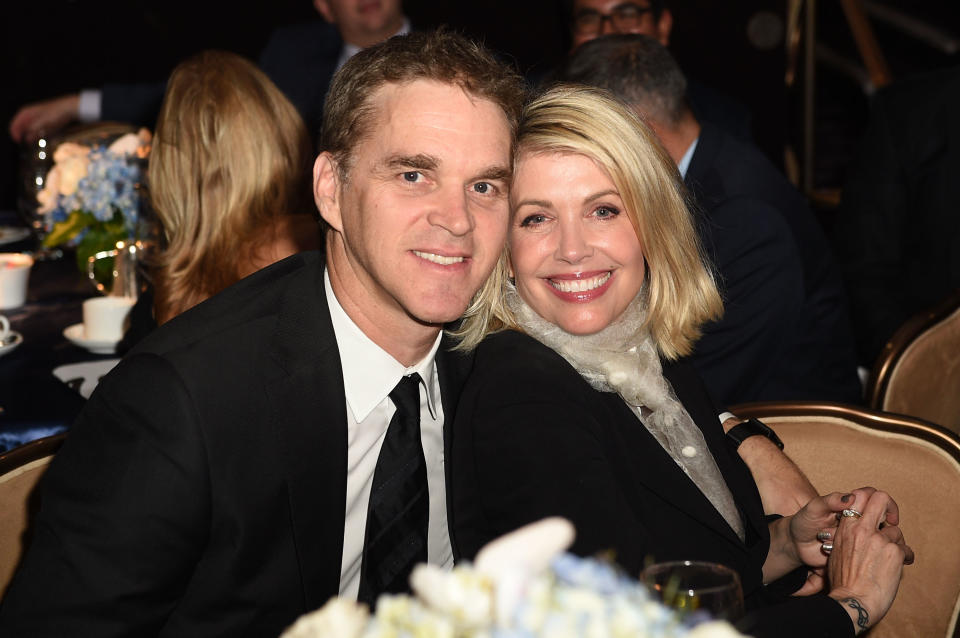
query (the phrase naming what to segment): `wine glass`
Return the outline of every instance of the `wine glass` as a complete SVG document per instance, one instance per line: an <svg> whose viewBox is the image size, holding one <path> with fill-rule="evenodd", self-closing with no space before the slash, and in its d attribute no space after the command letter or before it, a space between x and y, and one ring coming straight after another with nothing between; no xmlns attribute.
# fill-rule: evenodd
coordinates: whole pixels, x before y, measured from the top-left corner
<svg viewBox="0 0 960 638"><path fill-rule="evenodd" d="M695 561L674 561L650 565L641 572L640 581L645 584L652 594L668 606L675 609L684 620L691 614L702 616L704 612L714 619L735 621L745 613L742 589L738 574L728 567L715 563Z"/></svg>
<svg viewBox="0 0 960 638"><path fill-rule="evenodd" d="M36 247L32 254L35 260L42 260L58 259L63 253L58 249L48 249L43 246L43 240L52 229L52 221L50 216L38 212L39 204L37 196L44 188L49 169L53 166L52 156L53 150L52 145L47 138L42 137L34 143L22 146L20 161L17 208L21 217L29 226L36 241Z"/></svg>

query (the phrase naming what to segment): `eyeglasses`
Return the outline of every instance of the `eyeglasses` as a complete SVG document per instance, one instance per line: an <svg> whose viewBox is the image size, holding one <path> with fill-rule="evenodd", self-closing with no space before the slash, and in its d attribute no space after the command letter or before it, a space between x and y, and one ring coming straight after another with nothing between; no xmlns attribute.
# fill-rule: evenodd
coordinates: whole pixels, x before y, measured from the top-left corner
<svg viewBox="0 0 960 638"><path fill-rule="evenodd" d="M638 27L643 14L652 11L650 6L645 7L631 2L627 2L616 6L609 14L604 14L592 9L583 9L576 13L573 19L574 31L579 34L598 34L603 30L604 24L608 19L617 32L627 32Z"/></svg>

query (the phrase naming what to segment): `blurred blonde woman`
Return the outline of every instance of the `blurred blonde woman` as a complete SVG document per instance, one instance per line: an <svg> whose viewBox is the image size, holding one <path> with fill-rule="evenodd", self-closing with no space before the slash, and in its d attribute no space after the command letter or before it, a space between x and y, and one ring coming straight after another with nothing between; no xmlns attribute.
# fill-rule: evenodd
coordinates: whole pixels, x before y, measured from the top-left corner
<svg viewBox="0 0 960 638"><path fill-rule="evenodd" d="M261 71L238 54L208 50L180 64L171 74L159 118L148 170L152 204L163 227L166 245L155 261L154 280L155 290L154 313L159 325L259 269L292 254L320 246L320 230L316 221L311 182L312 147L305 125L294 107Z"/></svg>
<svg viewBox="0 0 960 638"><path fill-rule="evenodd" d="M723 432L717 412L690 363L684 362L704 323L722 312L721 299L701 252L675 164L648 129L631 110L604 92L583 87L556 87L529 104L521 117L510 197L511 215L507 248L493 277L478 295L459 331L462 349L475 349L474 368L460 397L451 437L450 471L455 539L463 557L469 559L490 539L545 516L566 516L577 529L572 551L585 556L608 550L633 577L650 561L695 560L724 564L739 574L749 612L741 629L754 636L848 636L865 629L881 618L892 603L904 561L913 558L899 531L897 506L887 495L870 488L809 498L800 511L768 523L754 479ZM765 585L789 577L777 586L789 593L804 583L807 568L825 569L830 551L830 593L782 599Z"/></svg>

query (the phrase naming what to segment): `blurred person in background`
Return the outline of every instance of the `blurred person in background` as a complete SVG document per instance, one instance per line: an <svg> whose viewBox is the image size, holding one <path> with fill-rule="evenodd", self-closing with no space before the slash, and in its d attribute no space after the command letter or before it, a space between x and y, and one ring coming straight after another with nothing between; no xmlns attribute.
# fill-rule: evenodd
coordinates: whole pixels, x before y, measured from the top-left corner
<svg viewBox="0 0 960 638"><path fill-rule="evenodd" d="M374 3L363 0L313 0L314 7L325 20L276 28L260 55L258 64L297 108L304 120L312 139L318 133L324 98L334 72L356 52L391 36L409 31L409 22L404 15L400 0L380 0ZM153 127L164 93L165 82L114 83L22 106L10 121L9 132L15 142L33 141L44 135L50 135L74 122L119 121Z"/></svg>
<svg viewBox="0 0 960 638"><path fill-rule="evenodd" d="M726 310L723 317L704 326L703 335L693 348L692 360L715 400L724 406L750 401L808 399L859 402L861 397L846 301L836 263L824 234L803 197L757 149L706 121L701 122L687 105L687 79L662 42L642 35L610 35L585 43L574 52L564 75L566 80L605 88L635 109L656 134L676 164L699 209L699 229L711 259L718 271Z"/></svg>
<svg viewBox="0 0 960 638"><path fill-rule="evenodd" d="M834 230L835 246L850 299L860 364L870 369L893 332L913 315L932 307L960 288L960 98L960 67L952 67L900 80L878 92L873 99L869 119L857 153L848 170Z"/></svg>
<svg viewBox="0 0 960 638"><path fill-rule="evenodd" d="M257 270L294 253L320 247L320 230L311 195L311 142L299 113L262 71L240 56L228 52L204 52L179 65L171 75L159 116L148 172L152 205L162 225L166 246L154 260L155 318L161 324Z"/></svg>

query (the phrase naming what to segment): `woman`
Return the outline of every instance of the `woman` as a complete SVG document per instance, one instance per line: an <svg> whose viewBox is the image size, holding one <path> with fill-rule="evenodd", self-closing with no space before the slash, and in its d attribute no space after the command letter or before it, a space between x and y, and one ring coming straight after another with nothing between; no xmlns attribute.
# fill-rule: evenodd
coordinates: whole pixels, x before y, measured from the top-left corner
<svg viewBox="0 0 960 638"><path fill-rule="evenodd" d="M160 324L263 267L299 251L318 247L321 239L312 198L312 150L307 130L295 108L260 70L239 55L208 50L179 65L170 77L159 118L148 170L152 204L162 224L167 246L158 257L154 276L155 294L154 313Z"/></svg>
<svg viewBox="0 0 960 638"><path fill-rule="evenodd" d="M725 440L716 412L691 367L677 360L690 351L702 324L721 313L721 300L702 257L675 167L649 130L627 108L595 89L558 87L528 105L521 123L511 198L511 223L507 251L491 281L481 290L458 333L466 350L476 347L475 368L458 405L451 448L454 529L459 551L469 559L486 541L523 524L552 514L571 518L578 531L573 551L584 555L612 548L617 562L636 575L647 560L704 560L726 564L740 573L749 609L769 605L776 596L763 584L827 563L823 533L834 543L830 594L795 599L748 616L742 628L756 635L850 635L881 618L894 596L905 554L895 502L871 488L814 499L797 514L767 524L751 474ZM837 525L837 512L856 509L872 526L851 515Z"/></svg>

